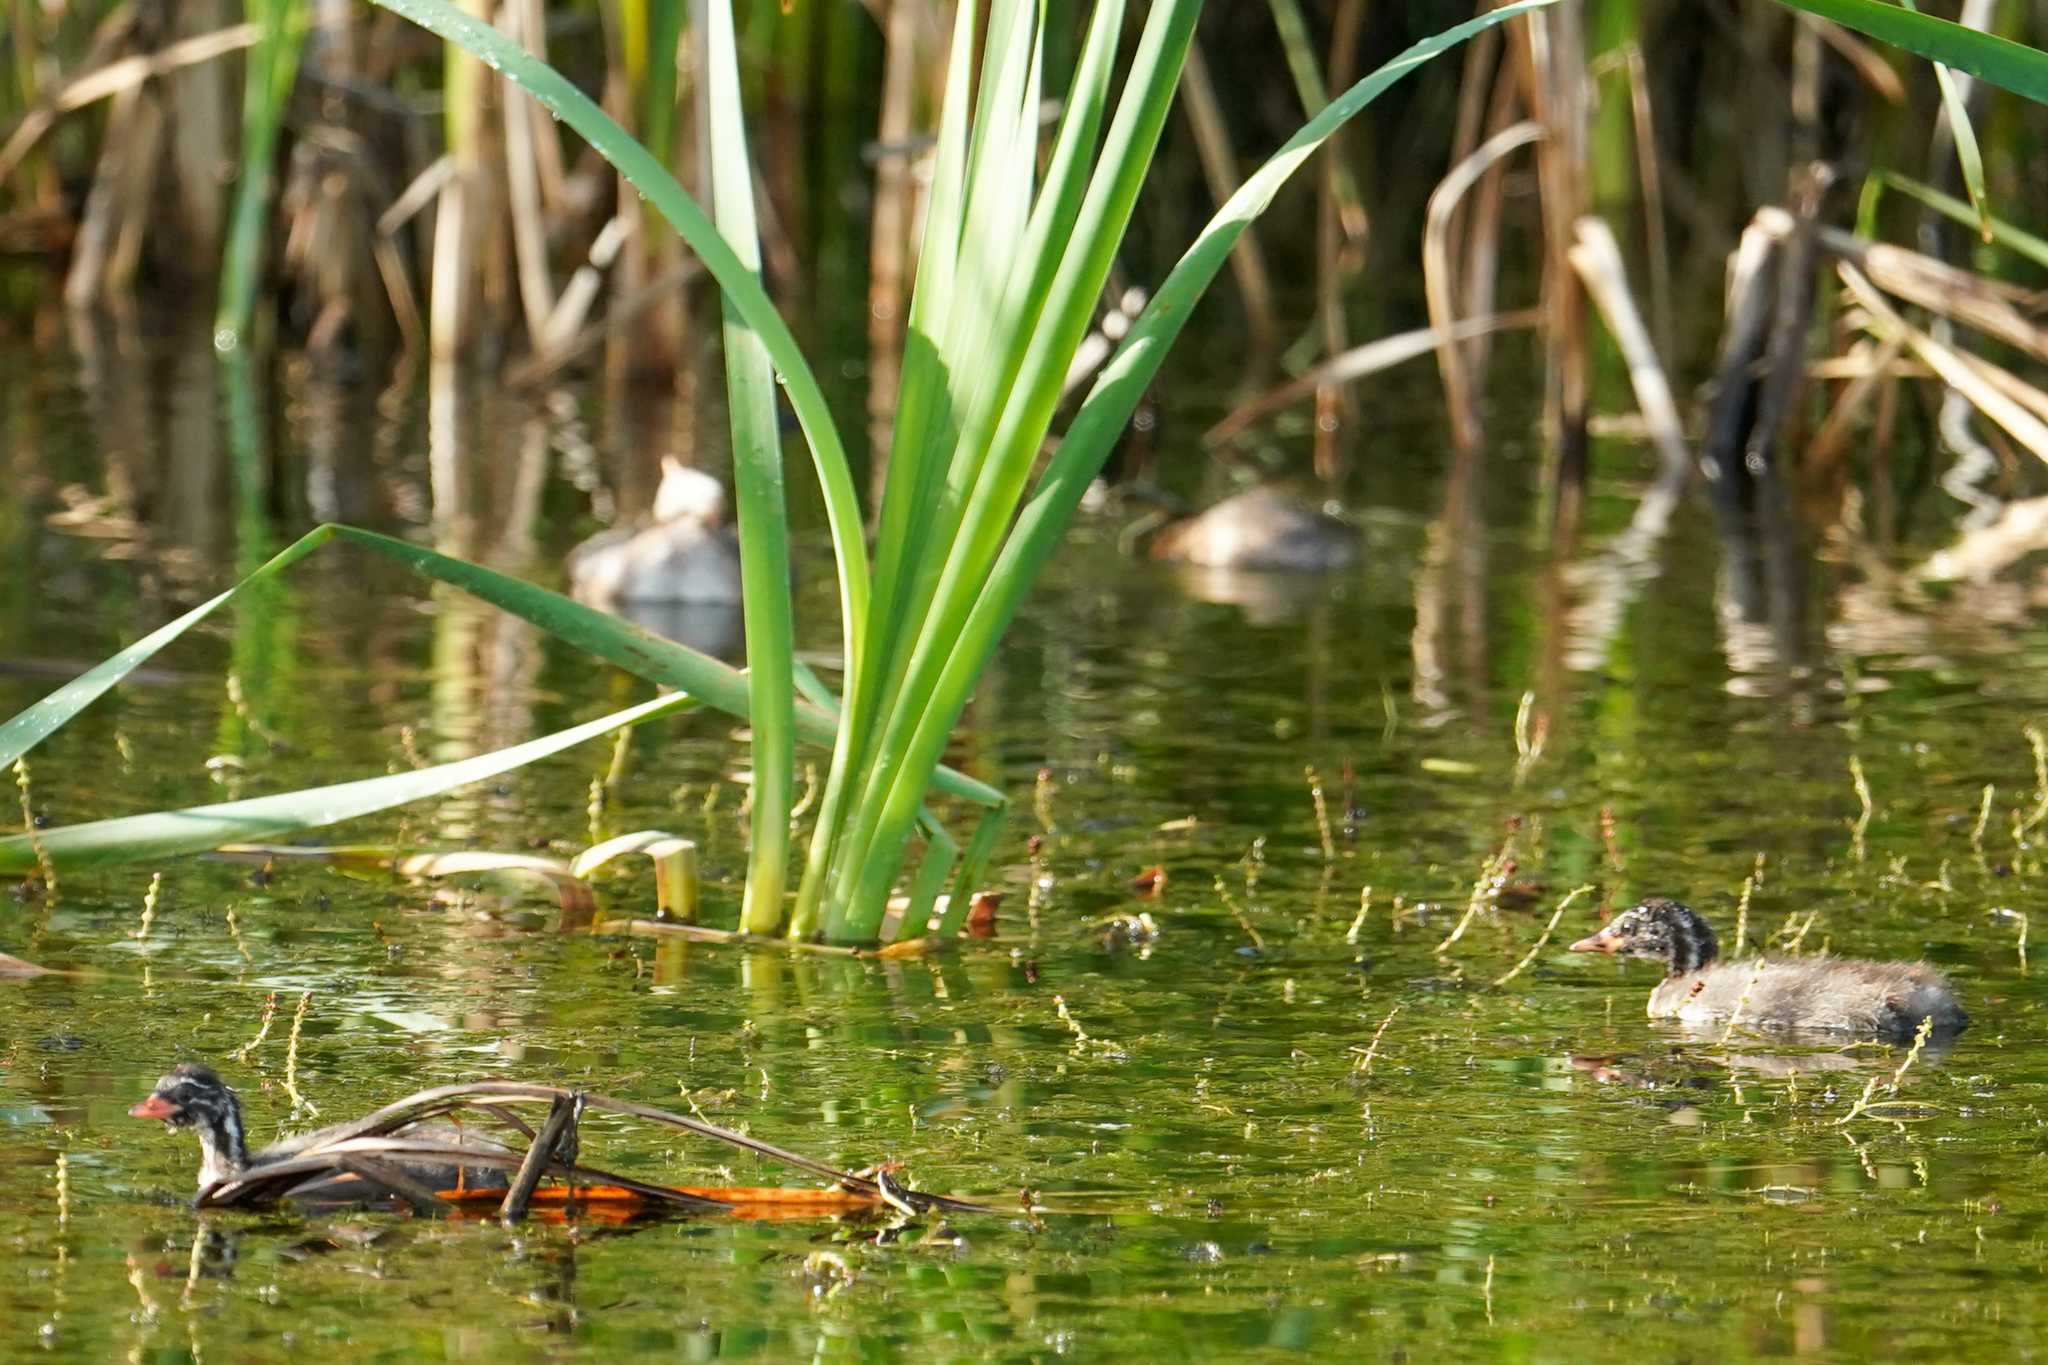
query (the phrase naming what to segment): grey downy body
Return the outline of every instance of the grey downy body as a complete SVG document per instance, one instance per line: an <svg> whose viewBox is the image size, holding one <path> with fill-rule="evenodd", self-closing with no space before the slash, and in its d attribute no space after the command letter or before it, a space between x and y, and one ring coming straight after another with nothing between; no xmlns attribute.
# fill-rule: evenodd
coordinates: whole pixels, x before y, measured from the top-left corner
<svg viewBox="0 0 2048 1365"><path fill-rule="evenodd" d="M1213 569L1313 572L1351 567L1362 557L1358 529L1300 499L1266 486L1231 496L1199 514L1169 524L1155 535L1148 552L1155 559Z"/></svg>
<svg viewBox="0 0 2048 1365"><path fill-rule="evenodd" d="M1887 963L1820 955L1792 958L1759 957L1720 962L1714 933L1697 914L1675 901L1655 897L1618 916L1599 933L1572 944L1570 950L1646 958L1665 964L1667 975L1650 993L1648 1017L1698 1024L1735 1020L1755 1028L1839 1033L1897 1041L1912 1038L1925 1020L1932 1020L1932 1036L1939 1038L1959 1033L1969 1022L1945 976L1925 963Z"/></svg>
<svg viewBox="0 0 2048 1365"><path fill-rule="evenodd" d="M567 564L574 597L587 604L611 610L635 604L678 603L737 605L742 597L740 561L735 533L727 523L727 499L722 485L713 477L667 457L651 515L641 523L599 533L572 550Z"/></svg>

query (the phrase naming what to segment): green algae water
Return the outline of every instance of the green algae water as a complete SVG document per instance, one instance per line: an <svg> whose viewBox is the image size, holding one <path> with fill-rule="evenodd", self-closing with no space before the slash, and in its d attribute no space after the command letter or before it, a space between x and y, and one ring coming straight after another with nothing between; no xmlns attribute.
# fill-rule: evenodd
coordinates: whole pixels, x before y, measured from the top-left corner
<svg viewBox="0 0 2048 1365"><path fill-rule="evenodd" d="M1374 391L1375 422L1349 437L1365 567L1319 584L1192 577L1121 554L1112 517L1077 529L971 705L947 760L1016 794L996 936L930 960L862 962L563 931L546 890L191 859L63 879L54 898L0 899L0 949L62 973L0 982L0 1357L92 1360L443 1359L1456 1359L2025 1358L2043 1338L2044 993L2027 942L2048 939L2048 785L2026 728L2048 721L2048 639L2029 585L1908 593L1884 574L1952 533L1932 494L1906 507L1904 546L1828 546L1811 574L1812 655L1802 666L1717 609L1718 548L1699 508L1645 555L1615 550L1636 484L1598 486L1584 549L1560 563L1543 548L1534 453L1511 437L1463 484L1448 478L1433 386L1420 377ZM646 499L645 446L720 423L612 405L573 387L534 401L489 394L443 408L288 376L262 406L260 458L221 424L211 364L112 387L61 353L5 380L6 482L0 504L0 715L173 616L320 518L390 527L548 583L605 498ZM211 622L29 756L29 809L56 824L361 776L465 756L599 715L649 693L482 606L332 549L263 598ZM196 1146L125 1111L181 1058L210 1060L241 1090L254 1143L357 1114L425 1085L498 1075L569 1084L705 1116L847 1167L898 1159L920 1187L979 1195L1012 1212L911 1222L664 1220L631 1227L191 1213ZM1739 896L1764 857L1744 925L1750 946L1932 961L1951 974L1975 1023L1946 1050L1906 1051L1675 1031L1643 1017L1655 970L1565 953L1602 915L1652 893L1687 899L1732 942ZM744 746L732 722L704 714L643 725L623 759L606 743L313 840L567 854L611 833L661 827L701 843L711 921L732 915L744 866ZM586 1159L650 1181L743 1185L787 1178L756 1161L606 1118L585 1125ZM607 914L650 912L645 867L600 880ZM805 621L830 629L829 560L799 564ZM1192 470L1201 412L1166 426L1161 458ZM1597 468L1646 472L1641 451L1604 447ZM1507 893L1465 914L1489 864Z"/></svg>

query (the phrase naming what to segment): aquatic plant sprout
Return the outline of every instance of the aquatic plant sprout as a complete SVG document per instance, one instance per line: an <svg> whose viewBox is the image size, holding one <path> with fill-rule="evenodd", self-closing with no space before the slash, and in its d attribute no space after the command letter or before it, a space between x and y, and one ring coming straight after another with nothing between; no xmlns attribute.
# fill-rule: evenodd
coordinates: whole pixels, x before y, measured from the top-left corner
<svg viewBox="0 0 2048 1365"><path fill-rule="evenodd" d="M1344 92L1247 181L1197 237L1098 378L1034 487L1031 478L1068 371L1144 183L1201 7L1198 0L1170 0L1150 7L1120 87L1113 91L1125 4L1104 0L1094 10L1042 182L1037 174L1045 15L1031 0L992 0L978 75L972 59L981 6L960 6L872 567L847 455L813 372L761 284L728 0L714 0L706 33L715 194L723 233L666 168L560 74L507 37L444 0L379 0L503 73L586 137L676 229L723 290L751 666L748 675L531 585L391 538L340 526L317 529L247 581L277 572L316 545L337 537L394 558L525 617L568 643L752 722L757 785L767 780L772 820L758 807L744 927L853 943L877 939L914 832L923 828L927 852L897 933L918 935L950 870L955 894L940 929L956 925L998 833L1002 794L940 766L944 745L1002 633L1187 317L1244 231L1293 172L1339 127L1397 79L1480 30L1555 2L1519 0L1423 41ZM844 699L792 696L799 675L787 613L787 534L781 521L780 450L771 411L775 386L788 395L823 491L836 562L844 646ZM833 758L795 905L783 904L788 756L797 738L832 744ZM30 746L228 596L223 595L0 728L0 751ZM260 799L272 833L330 819L318 792ZM933 793L965 798L986 810L964 853L927 806ZM39 835L60 868L79 837L56 829ZM0 842L9 863L34 856L24 839ZM120 856L115 846L93 839L94 860ZM152 838L134 856L163 851Z"/></svg>

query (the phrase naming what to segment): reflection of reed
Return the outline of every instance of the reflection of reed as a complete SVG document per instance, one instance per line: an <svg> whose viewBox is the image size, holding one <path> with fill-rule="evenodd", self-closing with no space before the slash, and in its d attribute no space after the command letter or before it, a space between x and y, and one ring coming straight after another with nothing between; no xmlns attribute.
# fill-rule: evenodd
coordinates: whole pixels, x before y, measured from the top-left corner
<svg viewBox="0 0 2048 1365"><path fill-rule="evenodd" d="M1415 623L1411 634L1412 696L1431 718L1440 718L1453 708L1454 683L1445 662L1445 635L1456 625L1465 700L1475 701L1486 679L1486 550L1484 530L1478 517L1473 485L1480 458L1478 451L1454 452L1441 515L1429 525L1415 571L1414 604Z"/></svg>

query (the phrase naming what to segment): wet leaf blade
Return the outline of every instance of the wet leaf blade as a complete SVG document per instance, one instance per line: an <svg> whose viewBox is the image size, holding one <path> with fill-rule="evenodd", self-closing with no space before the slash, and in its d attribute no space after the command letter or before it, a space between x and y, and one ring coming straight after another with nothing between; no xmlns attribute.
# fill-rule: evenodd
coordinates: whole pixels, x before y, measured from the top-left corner
<svg viewBox="0 0 2048 1365"><path fill-rule="evenodd" d="M689 706L694 699L673 692L587 723L489 753L424 769L262 797L74 825L0 839L0 875L23 875L38 868L38 844L62 872L210 850L225 843L260 840L371 814L497 776L624 726Z"/></svg>
<svg viewBox="0 0 2048 1365"><path fill-rule="evenodd" d="M1878 0L1778 0L1781 4L1822 17L1927 59L1944 64L2040 103L2048 103L2048 53L1990 34Z"/></svg>
<svg viewBox="0 0 2048 1365"><path fill-rule="evenodd" d="M789 565L790 556L774 366L763 339L728 297L723 304L723 335L744 596L753 768L753 801L748 874L741 916L742 931L767 935L782 926L791 837L789 813L794 801L794 642ZM730 0L716 0L708 7L706 33L708 64L706 87L714 205L719 226L743 263L758 280L760 249L754 202L755 190L743 111Z"/></svg>

